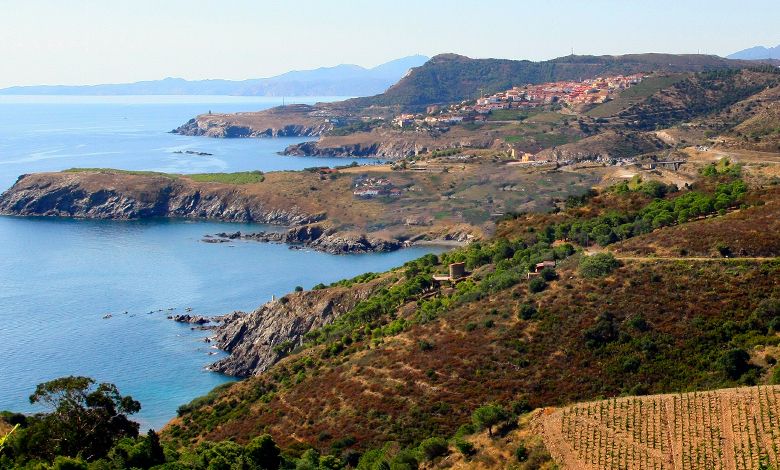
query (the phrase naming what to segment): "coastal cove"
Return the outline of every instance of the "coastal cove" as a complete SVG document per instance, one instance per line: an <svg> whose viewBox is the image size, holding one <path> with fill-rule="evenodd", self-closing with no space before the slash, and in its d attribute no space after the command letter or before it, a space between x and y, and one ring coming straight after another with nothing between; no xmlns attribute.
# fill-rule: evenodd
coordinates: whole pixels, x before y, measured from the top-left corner
<svg viewBox="0 0 780 470"><path fill-rule="evenodd" d="M372 271L382 271L442 248L426 246L378 254L336 256L310 250L291 250L285 245L240 241L214 244L201 242L204 235L222 232L276 230L280 228L254 224L156 219L137 221L81 220L53 218L0 217L0 342L5 350L0 383L0 408L34 412L27 399L36 384L63 375L85 375L113 383L144 405L138 418L143 428L159 428L175 415L176 408L230 378L203 369L224 356L203 340L209 334L166 319L168 315L183 313L188 306L198 315L218 315L237 310L249 311L299 285L307 288ZM0 99L0 185L5 191L21 174L79 167L104 167L184 173L260 170L267 171L347 164L350 160L281 156L276 153L289 145L306 139L213 139L172 135L167 132L191 115L211 110L225 112L255 110L279 104L282 100L221 97L123 97L74 99L6 97ZM213 154L199 156L186 150Z"/></svg>

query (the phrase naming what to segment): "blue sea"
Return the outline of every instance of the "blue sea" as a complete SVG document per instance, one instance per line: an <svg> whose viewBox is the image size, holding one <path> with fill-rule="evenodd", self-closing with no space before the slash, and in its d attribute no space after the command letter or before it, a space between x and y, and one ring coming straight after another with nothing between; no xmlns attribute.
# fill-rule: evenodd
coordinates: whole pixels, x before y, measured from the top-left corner
<svg viewBox="0 0 780 470"><path fill-rule="evenodd" d="M208 315L251 309L300 285L306 288L366 272L385 270L436 249L414 248L392 253L338 256L309 251L290 250L286 246L245 242L210 244L201 242L202 235L229 230L261 230L267 226L183 220L99 221L46 218L0 217L0 409L28 412L43 411L27 401L36 384L64 375L83 375L118 385L120 391L142 402L142 412L135 416L144 428L160 428L175 415L176 408L231 378L203 370L222 355L203 339L209 334L166 319L191 307L194 314ZM280 156L276 153L297 139L261 139L229 140L171 135L167 132L199 113L255 110L281 104L281 99L230 97L0 97L0 186L4 191L20 174L78 167L105 167L187 173L194 172L299 169L306 167L345 164L345 160ZM215 154L207 157L172 153L177 150L193 150ZM325 101L330 97L296 102Z"/></svg>

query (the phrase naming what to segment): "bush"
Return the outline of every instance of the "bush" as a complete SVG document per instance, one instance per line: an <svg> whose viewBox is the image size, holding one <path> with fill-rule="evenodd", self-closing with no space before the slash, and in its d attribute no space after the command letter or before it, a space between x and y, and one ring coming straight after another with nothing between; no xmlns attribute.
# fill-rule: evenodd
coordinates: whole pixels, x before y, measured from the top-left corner
<svg viewBox="0 0 780 470"><path fill-rule="evenodd" d="M472 456L475 452L475 448L473 444L467 441L460 439L455 439L454 445L459 452L466 457Z"/></svg>
<svg viewBox="0 0 780 470"><path fill-rule="evenodd" d="M296 292L301 292L305 289L301 286L296 286L294 290Z"/></svg>
<svg viewBox="0 0 780 470"><path fill-rule="evenodd" d="M522 303L519 308L519 315L521 319L525 320L529 320L535 317L537 313L537 309L533 305L526 303Z"/></svg>
<svg viewBox="0 0 780 470"><path fill-rule="evenodd" d="M548 268L544 268L540 273L540 275L544 280L549 282L555 280L559 277L558 276L554 269L549 267Z"/></svg>
<svg viewBox="0 0 780 470"><path fill-rule="evenodd" d="M600 253L589 256L583 256L579 264L579 270L582 275L587 278L594 278L603 277L609 274L615 269L620 266L620 262L610 253Z"/></svg>
<svg viewBox="0 0 780 470"><path fill-rule="evenodd" d="M533 277L529 283L529 291L532 293L538 293L543 291L547 287L547 283L543 278L539 277Z"/></svg>
<svg viewBox="0 0 780 470"><path fill-rule="evenodd" d="M725 352L719 359L719 364L722 371L730 378L734 380L738 380L750 368L749 363L750 355L742 349L736 348Z"/></svg>
<svg viewBox="0 0 780 470"><path fill-rule="evenodd" d="M584 338L588 347L596 348L617 340L619 336L619 331L613 316L609 313L603 313L597 318L595 323L592 327L588 328L584 331Z"/></svg>
<svg viewBox="0 0 780 470"><path fill-rule="evenodd" d="M529 403L526 399L519 399L511 403L511 409L513 414L520 415L533 411Z"/></svg>
<svg viewBox="0 0 780 470"><path fill-rule="evenodd" d="M520 462L525 462L528 458L528 453L527 449L524 444L520 444L516 449L515 452L515 456L519 463Z"/></svg>
<svg viewBox="0 0 780 470"><path fill-rule="evenodd" d="M419 449L424 458L429 461L441 456L446 455L449 451L447 443L444 439L437 437L432 437L420 442Z"/></svg>

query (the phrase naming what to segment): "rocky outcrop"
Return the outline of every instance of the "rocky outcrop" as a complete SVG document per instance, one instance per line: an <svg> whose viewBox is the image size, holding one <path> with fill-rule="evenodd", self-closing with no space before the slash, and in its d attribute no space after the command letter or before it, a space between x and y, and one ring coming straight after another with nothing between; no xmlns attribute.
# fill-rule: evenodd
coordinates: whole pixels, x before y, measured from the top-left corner
<svg viewBox="0 0 780 470"><path fill-rule="evenodd" d="M32 216L57 216L102 219L136 219L162 217L215 219L229 221L243 221L287 225L301 225L323 220L325 214L309 214L294 205L286 208L270 206L262 196L232 185L196 183L188 179L154 174L143 174L139 175L107 172L64 172L26 175L19 178L14 186L0 196L0 214Z"/></svg>
<svg viewBox="0 0 780 470"><path fill-rule="evenodd" d="M414 141L391 138L379 141L368 140L364 142L348 143L341 143L339 139L331 139L326 137L320 140L304 142L288 146L282 153L283 155L300 156L354 157L372 157L392 160L401 159L423 153L429 150L435 150L439 148L416 145ZM443 148L449 145L442 143Z"/></svg>
<svg viewBox="0 0 780 470"><path fill-rule="evenodd" d="M203 136L219 138L247 138L270 137L317 137L333 127L325 123L315 126L310 126L290 124L279 127L258 127L250 125L238 125L225 120L212 120L199 117L191 119L183 125L170 132L176 134L192 136Z"/></svg>
<svg viewBox="0 0 780 470"><path fill-rule="evenodd" d="M391 149L381 143L377 142L346 144L332 146L322 145L315 141L310 141L288 146L282 153L283 155L298 156L317 156L340 157L366 157L399 158L414 155L414 151L403 148L395 148Z"/></svg>
<svg viewBox="0 0 780 470"><path fill-rule="evenodd" d="M214 114L210 113L197 116L171 132L177 134L193 136L204 136L222 138L284 137L315 137L323 134L333 128L333 122L328 111L308 105L292 105L273 108L264 111L227 114Z"/></svg>
<svg viewBox="0 0 780 470"><path fill-rule="evenodd" d="M217 326L212 340L217 346L231 355L209 366L211 370L238 377L247 377L262 373L303 342L305 333L331 323L340 316L349 311L359 302L368 298L378 287L380 280L347 288L337 287L289 294L284 297L267 303L251 313L225 316L221 325Z"/></svg>
<svg viewBox="0 0 780 470"><path fill-rule="evenodd" d="M363 234L347 233L340 233L331 228L324 227L318 224L310 224L291 228L284 232L264 232L244 233L240 232L228 233L219 233L203 240L211 243L238 239L264 242L289 244L292 248L309 248L333 254L384 252L395 251L403 246L402 241L367 236Z"/></svg>

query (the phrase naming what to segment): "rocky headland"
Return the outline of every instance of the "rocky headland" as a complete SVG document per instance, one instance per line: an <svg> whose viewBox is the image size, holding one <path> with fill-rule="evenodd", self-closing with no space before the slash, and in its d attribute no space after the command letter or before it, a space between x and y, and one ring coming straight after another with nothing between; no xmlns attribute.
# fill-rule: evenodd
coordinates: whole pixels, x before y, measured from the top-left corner
<svg viewBox="0 0 780 470"><path fill-rule="evenodd" d="M395 251L403 246L402 241L372 236L364 234L351 232L340 232L331 227L324 226L319 224L306 225L293 227L283 232L269 232L263 231L251 233L243 233L239 231L231 233L224 232L205 237L204 242L217 243L232 240L247 240L270 243L279 243L288 244L292 248L308 248L333 254L384 252Z"/></svg>
<svg viewBox="0 0 780 470"><path fill-rule="evenodd" d="M333 287L302 292L295 292L269 302L250 313L237 312L221 317L221 324L215 327L212 340L216 346L231 355L209 366L210 370L233 376L244 377L259 375L303 343L305 333L331 323L345 313L349 312L359 302L366 299L384 283L381 279L348 287Z"/></svg>
<svg viewBox="0 0 780 470"><path fill-rule="evenodd" d="M253 191L250 185L235 185L215 183L200 183L184 177L149 173L138 174L112 171L80 171L76 172L44 173L21 176L14 185L0 196L0 215L51 216L101 219L138 219L160 217L210 219L288 225L299 225L324 220L324 213L311 213L292 203L282 204L265 198L263 194Z"/></svg>
<svg viewBox="0 0 780 470"><path fill-rule="evenodd" d="M328 114L316 107L302 104L272 108L264 111L227 114L210 113L197 116L171 132L177 134L193 136L204 136L220 138L282 137L314 137L319 136L333 128L333 123Z"/></svg>

